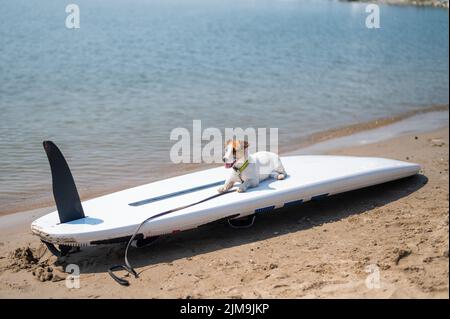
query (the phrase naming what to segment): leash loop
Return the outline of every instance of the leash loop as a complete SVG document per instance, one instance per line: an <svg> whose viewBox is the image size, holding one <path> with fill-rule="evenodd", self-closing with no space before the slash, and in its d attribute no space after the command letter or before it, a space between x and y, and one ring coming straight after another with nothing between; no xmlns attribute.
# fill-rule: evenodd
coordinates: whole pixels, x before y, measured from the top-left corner
<svg viewBox="0 0 450 319"><path fill-rule="evenodd" d="M236 191L236 189L232 189L225 192L213 195L201 200L191 204L181 206L158 214L152 216L146 219L138 226L133 234L130 238L127 244L125 251L124 259L125 265L115 265L109 268L108 272L113 279L118 283L123 286L129 286L129 281L123 278L118 277L113 271L120 270L124 270L131 274L136 278L140 276L134 269L131 265L128 259L128 252L132 242L133 242L141 227L146 223L152 220L165 215L205 202L226 194L231 193Z"/></svg>

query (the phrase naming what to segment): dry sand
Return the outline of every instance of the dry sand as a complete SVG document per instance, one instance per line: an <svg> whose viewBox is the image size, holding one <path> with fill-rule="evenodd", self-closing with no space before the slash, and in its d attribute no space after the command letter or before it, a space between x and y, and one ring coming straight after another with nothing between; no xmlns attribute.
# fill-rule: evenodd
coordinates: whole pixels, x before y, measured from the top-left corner
<svg viewBox="0 0 450 319"><path fill-rule="evenodd" d="M121 287L110 278L105 269L113 264L123 263L123 245L87 248L57 263L28 231L30 214L20 216L25 221L19 226L10 227L3 223L0 236L0 298L46 298L51 297L80 298L203 298L214 297L237 298L424 298L449 298L448 258L449 240L448 234L449 206L448 189L449 129L445 128L434 132L403 136L374 144L333 151L332 154L380 156L420 163L423 167L421 175L353 192L335 196L318 203L308 203L294 209L282 210L258 217L256 224L250 229L231 229L221 222L161 239L154 246L131 250L130 259L140 273L140 279L130 278L131 287ZM66 275L62 270L69 263L79 264L81 270L80 289L68 289L64 279ZM376 278L378 273L380 281L372 281L372 286L366 284L367 278Z"/></svg>

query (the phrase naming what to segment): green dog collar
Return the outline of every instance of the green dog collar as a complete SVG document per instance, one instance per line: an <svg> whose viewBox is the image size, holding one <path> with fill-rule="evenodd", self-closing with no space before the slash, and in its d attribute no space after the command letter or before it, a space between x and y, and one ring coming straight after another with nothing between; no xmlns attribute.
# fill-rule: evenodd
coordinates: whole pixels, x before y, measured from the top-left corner
<svg viewBox="0 0 450 319"><path fill-rule="evenodd" d="M239 173L240 174L246 169L249 163L249 162L247 159L240 168L235 168L234 166L235 171Z"/></svg>

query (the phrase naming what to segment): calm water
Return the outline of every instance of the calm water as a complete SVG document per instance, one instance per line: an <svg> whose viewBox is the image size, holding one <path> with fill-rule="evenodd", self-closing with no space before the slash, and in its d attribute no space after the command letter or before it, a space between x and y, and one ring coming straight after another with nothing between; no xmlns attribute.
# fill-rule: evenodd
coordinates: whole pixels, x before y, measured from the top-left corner
<svg viewBox="0 0 450 319"><path fill-rule="evenodd" d="M78 185L83 194L95 191L142 183L162 176L169 158L169 133L173 127L191 127L193 119L201 119L204 127L279 127L281 147L311 133L449 101L449 72L448 11L443 9L381 6L381 29L371 30L365 27L365 5L327 1L185 0L173 1L129 0L74 0L81 10L81 29L73 30L65 29L65 2L58 0L0 0L0 212L25 203L37 203L51 196L49 167L41 145L42 140L51 139L58 143L69 160Z"/></svg>

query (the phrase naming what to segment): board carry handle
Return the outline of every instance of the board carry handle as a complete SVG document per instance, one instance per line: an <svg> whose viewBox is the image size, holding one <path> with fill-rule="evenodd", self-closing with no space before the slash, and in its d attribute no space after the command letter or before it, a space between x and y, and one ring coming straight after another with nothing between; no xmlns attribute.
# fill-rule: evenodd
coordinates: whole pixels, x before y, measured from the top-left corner
<svg viewBox="0 0 450 319"><path fill-rule="evenodd" d="M256 214L251 214L253 215L250 215L238 218L230 219L227 220L227 221L230 227L237 229L249 228L249 227L253 226L256 216Z"/></svg>
<svg viewBox="0 0 450 319"><path fill-rule="evenodd" d="M64 223L83 218L85 217L80 199L74 180L68 165L63 155L57 146L51 141L44 141L43 146L47 156L50 165L52 177L52 183L54 199L56 204L59 217L61 223Z"/></svg>

